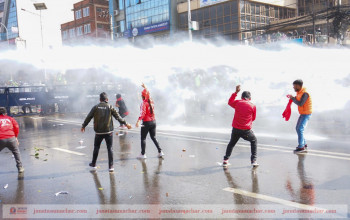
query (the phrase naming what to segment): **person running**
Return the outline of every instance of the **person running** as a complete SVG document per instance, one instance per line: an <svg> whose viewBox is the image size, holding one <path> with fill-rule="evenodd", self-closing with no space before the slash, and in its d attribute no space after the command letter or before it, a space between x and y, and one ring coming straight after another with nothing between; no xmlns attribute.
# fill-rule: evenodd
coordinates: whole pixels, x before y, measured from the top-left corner
<svg viewBox="0 0 350 220"><path fill-rule="evenodd" d="M117 94L116 96L117 100L116 103L116 107L118 107L119 111L119 115L123 118L125 118L128 114L129 116L129 113L125 103L122 97L121 98L121 94ZM125 125L124 125L120 123L120 128L125 128Z"/></svg>
<svg viewBox="0 0 350 220"><path fill-rule="evenodd" d="M146 147L146 138L149 132L151 137L151 138L157 148L158 152L158 157L161 158L165 155L164 154L161 149L157 139L156 138L156 124L154 108L154 104L149 92L144 84L141 85L144 89L141 96L143 101L140 108L141 112L137 122L136 123L136 127L139 127L141 121L143 122L141 128L141 154L136 158L141 159L146 159L147 157L145 153Z"/></svg>
<svg viewBox="0 0 350 220"><path fill-rule="evenodd" d="M293 87L296 93L297 93L295 97L291 95L286 96L288 97L298 106L298 110L300 115L298 121L297 120L296 130L298 137L298 146L294 151L295 153L299 153L307 151L307 146L308 148L306 141L304 137L304 132L312 113L312 100L310 94L307 92L305 87L303 87L303 81L300 79L293 81Z"/></svg>
<svg viewBox="0 0 350 220"><path fill-rule="evenodd" d="M108 95L104 92L100 94L100 103L93 107L82 125L81 132L85 132L86 125L88 125L92 118L94 118L94 129L95 133L94 148L92 162L88 165L96 170L96 163L101 143L104 139L106 142L108 153L109 167L109 171L112 172L114 171L113 162L113 132L114 128L113 123L112 116L122 124L127 126L128 129L131 129L131 125L126 122L111 105L108 104Z"/></svg>
<svg viewBox="0 0 350 220"><path fill-rule="evenodd" d="M8 116L7 117L7 112L6 108L2 107L0 107L0 151L1 151L5 148L7 148L13 153L16 163L17 168L19 173L23 173L24 169L22 165L20 152L19 149L19 143L17 138L19 134L19 127L17 122L12 117Z"/></svg>
<svg viewBox="0 0 350 220"><path fill-rule="evenodd" d="M236 85L236 92L232 94L228 102L228 105L235 109L234 119L232 125L233 129L232 130L230 142L228 144L224 158L223 163L223 167L228 166L228 161L232 153L234 147L240 138L242 138L247 141L251 142L251 165L255 167L259 165L256 160L257 160L257 139L254 133L251 129L252 127L252 123L256 118L256 106L250 102L251 98L251 95L249 91L244 91L241 96L241 100L235 100L237 96L240 91L240 85Z"/></svg>

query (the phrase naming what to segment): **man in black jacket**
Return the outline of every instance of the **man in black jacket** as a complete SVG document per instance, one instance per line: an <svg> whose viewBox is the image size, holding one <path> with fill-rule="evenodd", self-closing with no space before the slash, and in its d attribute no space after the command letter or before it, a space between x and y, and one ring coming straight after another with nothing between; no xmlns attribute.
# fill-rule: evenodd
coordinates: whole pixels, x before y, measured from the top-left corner
<svg viewBox="0 0 350 220"><path fill-rule="evenodd" d="M85 132L85 127L88 125L92 118L94 118L94 130L96 134L94 142L94 149L92 162L88 165L96 170L96 163L101 143L105 139L107 147L108 152L109 166L109 171L112 172L114 171L113 162L113 132L114 128L113 123L112 116L122 124L127 126L128 129L131 129L131 125L126 122L111 105L108 104L108 99L107 94L104 92L100 94L100 103L93 107L82 125L81 132Z"/></svg>

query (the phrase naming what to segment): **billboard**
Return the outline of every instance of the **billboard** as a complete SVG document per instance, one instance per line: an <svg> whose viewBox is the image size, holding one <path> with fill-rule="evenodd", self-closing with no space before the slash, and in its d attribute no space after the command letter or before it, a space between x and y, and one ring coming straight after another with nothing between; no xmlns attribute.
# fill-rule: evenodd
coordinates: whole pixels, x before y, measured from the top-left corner
<svg viewBox="0 0 350 220"><path fill-rule="evenodd" d="M203 7L219 3L224 2L229 0L200 0L200 7Z"/></svg>
<svg viewBox="0 0 350 220"><path fill-rule="evenodd" d="M128 38L133 37L139 36L147 34L162 31L171 29L170 28L170 23L169 21L165 21L163 22L162 22L146 26L142 27L135 28L128 30L124 32L124 37Z"/></svg>

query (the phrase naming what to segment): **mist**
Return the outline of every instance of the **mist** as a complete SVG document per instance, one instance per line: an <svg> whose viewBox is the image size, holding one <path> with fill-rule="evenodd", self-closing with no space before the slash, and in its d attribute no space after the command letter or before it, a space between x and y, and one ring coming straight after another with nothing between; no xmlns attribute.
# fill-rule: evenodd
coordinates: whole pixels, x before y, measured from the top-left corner
<svg viewBox="0 0 350 220"><path fill-rule="evenodd" d="M106 90L110 91L110 102L115 102L115 93L121 93L131 113L127 120L134 122L139 114L141 82L146 84L155 103L157 123L161 129L182 131L230 133L234 110L226 104L238 83L243 91L251 91L252 101L257 107L257 119L252 128L260 135L277 137L295 133L295 126L298 115L296 105L292 109L293 113L290 121L286 122L281 117L288 100L286 94L296 95L291 84L295 79L302 79L313 100L314 112L308 130L312 138L331 138L337 136L331 132L335 126L349 135L350 122L350 73L349 64L350 50L341 48L314 48L293 44L282 44L277 47L268 47L262 48L233 44L229 42L212 43L204 42L180 42L167 45L151 42L140 47L128 44L121 46L81 46L39 50L12 50L0 52L0 71L2 83L11 79L32 85L68 85L74 88L77 100L83 96L83 87L98 87L99 92ZM81 112L88 112L92 106L82 108Z"/></svg>

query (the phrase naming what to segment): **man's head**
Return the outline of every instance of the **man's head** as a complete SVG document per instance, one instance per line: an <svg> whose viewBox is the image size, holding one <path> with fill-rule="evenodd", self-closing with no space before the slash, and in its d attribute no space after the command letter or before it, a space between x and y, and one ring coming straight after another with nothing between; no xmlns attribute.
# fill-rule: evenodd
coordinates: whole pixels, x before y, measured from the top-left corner
<svg viewBox="0 0 350 220"><path fill-rule="evenodd" d="M117 99L121 98L121 94L117 94L116 97Z"/></svg>
<svg viewBox="0 0 350 220"><path fill-rule="evenodd" d="M103 91L100 95L100 101L103 102L108 102L108 97L106 93L104 92Z"/></svg>
<svg viewBox="0 0 350 220"><path fill-rule="evenodd" d="M7 113L7 112L6 108L2 107L0 107L0 115L6 115Z"/></svg>
<svg viewBox="0 0 350 220"><path fill-rule="evenodd" d="M251 100L251 93L248 91L244 91L241 96L241 99L247 100Z"/></svg>
<svg viewBox="0 0 350 220"><path fill-rule="evenodd" d="M296 93L297 92L298 92L302 89L303 85L303 81L300 79L298 79L293 82L293 87Z"/></svg>

